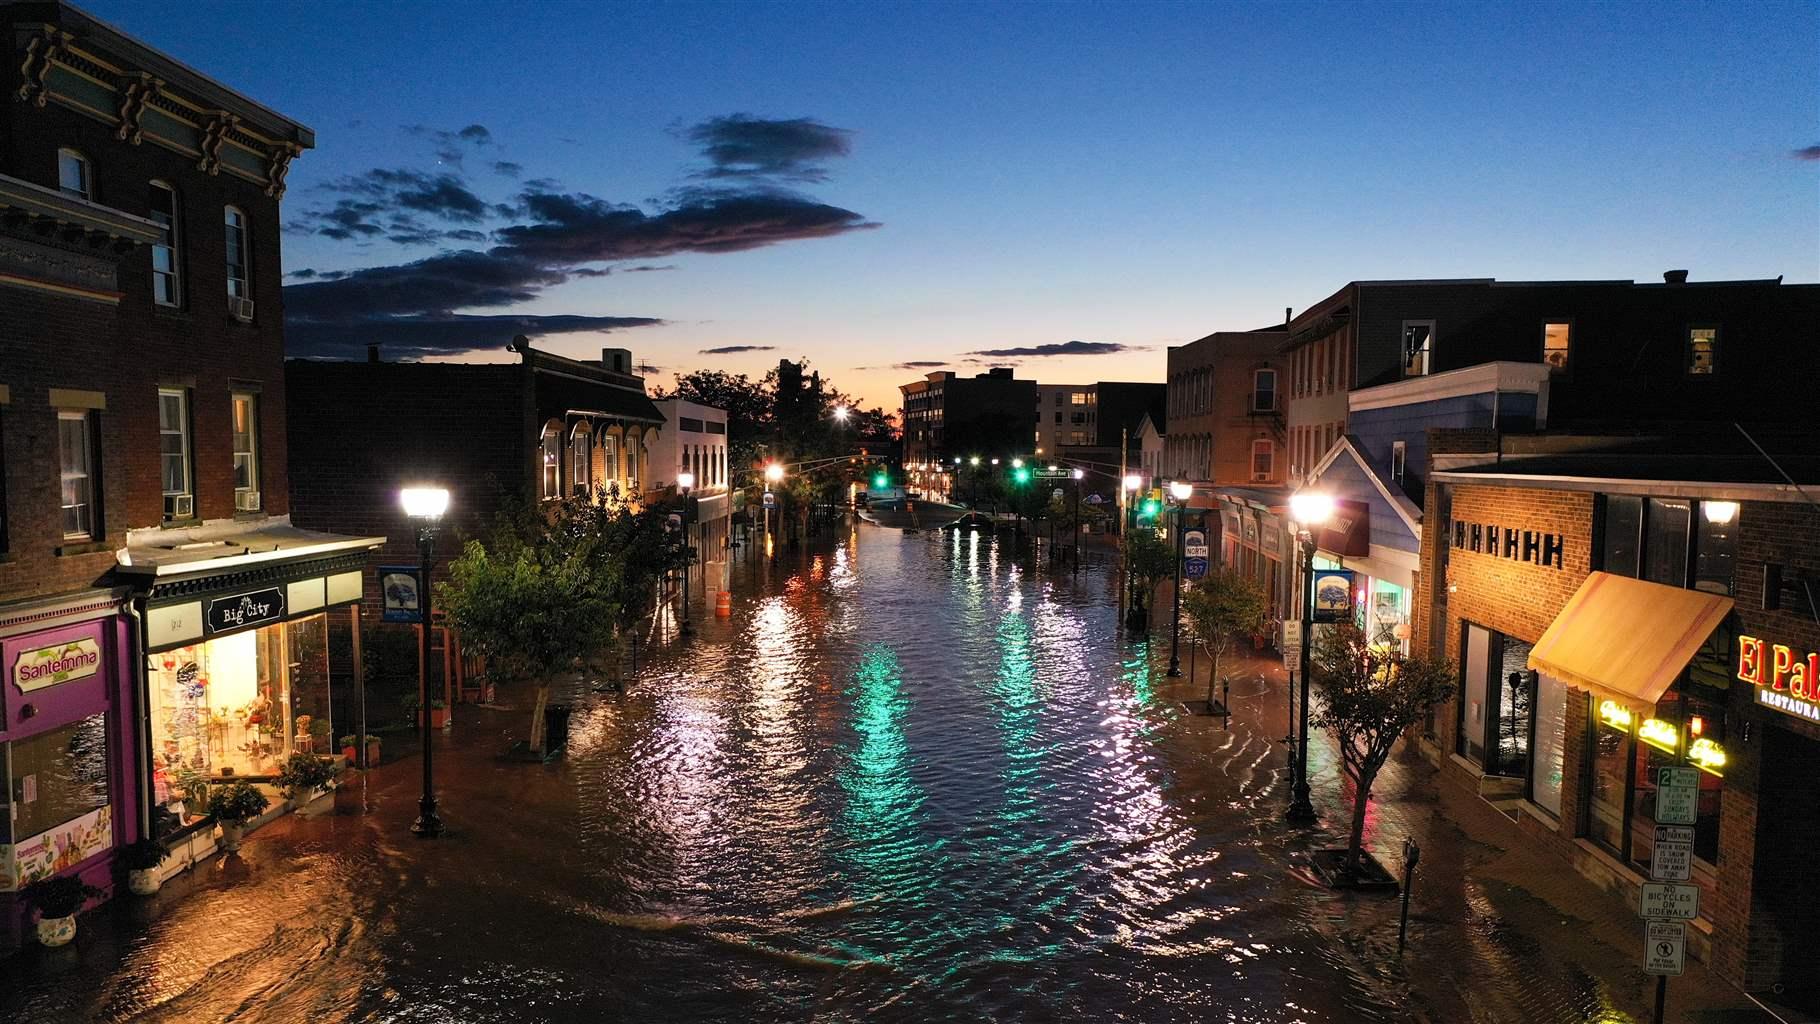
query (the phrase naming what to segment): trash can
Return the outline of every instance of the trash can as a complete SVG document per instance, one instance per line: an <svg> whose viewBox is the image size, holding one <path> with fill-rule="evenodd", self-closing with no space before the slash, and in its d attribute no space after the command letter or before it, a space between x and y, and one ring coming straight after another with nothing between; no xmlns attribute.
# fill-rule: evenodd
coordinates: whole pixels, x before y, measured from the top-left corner
<svg viewBox="0 0 1820 1024"><path fill-rule="evenodd" d="M557 751L566 747L568 725L572 709L568 704L547 704L545 711L545 726L546 730L544 751L549 752Z"/></svg>

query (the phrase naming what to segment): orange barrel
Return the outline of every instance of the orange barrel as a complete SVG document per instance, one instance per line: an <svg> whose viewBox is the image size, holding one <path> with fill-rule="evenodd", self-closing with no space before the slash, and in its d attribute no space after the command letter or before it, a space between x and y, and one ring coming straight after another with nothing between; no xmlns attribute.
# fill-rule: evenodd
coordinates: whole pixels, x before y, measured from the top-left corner
<svg viewBox="0 0 1820 1024"><path fill-rule="evenodd" d="M717 598L715 611L716 617L731 617L731 595L729 591L722 590L717 592Z"/></svg>

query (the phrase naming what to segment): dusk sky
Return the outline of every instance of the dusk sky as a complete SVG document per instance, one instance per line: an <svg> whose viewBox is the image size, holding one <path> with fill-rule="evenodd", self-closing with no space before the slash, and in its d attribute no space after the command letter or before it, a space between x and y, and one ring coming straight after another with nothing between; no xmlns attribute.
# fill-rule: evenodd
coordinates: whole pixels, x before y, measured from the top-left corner
<svg viewBox="0 0 1820 1024"><path fill-rule="evenodd" d="M90 11L316 130L318 147L294 164L284 211L291 351L350 355L370 337L399 359L426 350L497 360L511 334L547 332L539 347L591 358L602 345L630 348L664 385L674 371L709 366L759 374L781 357L804 357L848 391L895 411L896 385L943 364L970 374L998 362L1045 382L1163 379L1164 348L1216 330L1262 327L1358 278L1657 279L1665 268L1690 268L1694 280L1751 277L1820 281L1820 7L1810 3L1704 5L970 5L149 3L90 0Z"/></svg>

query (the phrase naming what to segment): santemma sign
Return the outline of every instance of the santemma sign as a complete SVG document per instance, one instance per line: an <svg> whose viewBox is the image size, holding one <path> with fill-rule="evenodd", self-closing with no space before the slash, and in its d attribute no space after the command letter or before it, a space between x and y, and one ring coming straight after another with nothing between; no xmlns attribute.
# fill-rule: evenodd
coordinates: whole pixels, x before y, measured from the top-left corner
<svg viewBox="0 0 1820 1024"><path fill-rule="evenodd" d="M79 638L40 648L20 652L15 659L11 672L13 683L23 692L29 692L62 683L95 675L101 668L102 657L99 644L93 638Z"/></svg>

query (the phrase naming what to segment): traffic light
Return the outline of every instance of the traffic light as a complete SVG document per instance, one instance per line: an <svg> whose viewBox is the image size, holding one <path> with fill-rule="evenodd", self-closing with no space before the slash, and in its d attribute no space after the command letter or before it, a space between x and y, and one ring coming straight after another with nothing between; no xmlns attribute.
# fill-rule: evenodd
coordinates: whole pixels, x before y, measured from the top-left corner
<svg viewBox="0 0 1820 1024"><path fill-rule="evenodd" d="M887 471L879 470L873 478L873 490L886 490L889 486L889 477Z"/></svg>
<svg viewBox="0 0 1820 1024"><path fill-rule="evenodd" d="M1156 519L1160 514L1162 509L1162 502L1158 498L1148 497L1141 502L1138 509L1139 519L1148 520Z"/></svg>
<svg viewBox="0 0 1820 1024"><path fill-rule="evenodd" d="M1032 471L1027 467L1021 465L1014 468L1012 474L1013 482L1020 486L1029 483L1032 478Z"/></svg>

